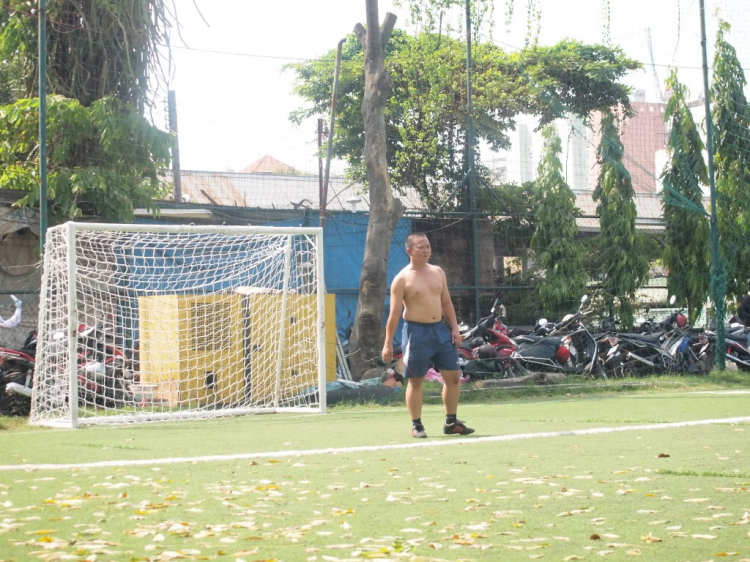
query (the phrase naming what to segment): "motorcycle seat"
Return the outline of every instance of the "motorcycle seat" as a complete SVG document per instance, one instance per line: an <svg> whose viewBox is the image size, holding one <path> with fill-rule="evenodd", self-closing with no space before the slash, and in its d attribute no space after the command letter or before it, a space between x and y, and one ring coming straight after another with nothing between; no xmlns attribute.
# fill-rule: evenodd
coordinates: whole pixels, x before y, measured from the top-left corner
<svg viewBox="0 0 750 562"><path fill-rule="evenodd" d="M619 334L620 337L628 339L641 341L652 344L659 344L661 340L662 336L659 334L646 334L628 333Z"/></svg>
<svg viewBox="0 0 750 562"><path fill-rule="evenodd" d="M748 343L748 334L744 333L740 334L736 334L728 332L724 335L726 339L735 341L744 344Z"/></svg>
<svg viewBox="0 0 750 562"><path fill-rule="evenodd" d="M517 336L515 339L516 343L524 343L537 344L542 343L542 344L555 346L560 345L562 341L562 337L552 336L544 336L526 335L521 336Z"/></svg>
<svg viewBox="0 0 750 562"><path fill-rule="evenodd" d="M461 349L472 351L473 349L478 347L485 343L484 339L480 337L476 337L472 338L463 340L459 347Z"/></svg>

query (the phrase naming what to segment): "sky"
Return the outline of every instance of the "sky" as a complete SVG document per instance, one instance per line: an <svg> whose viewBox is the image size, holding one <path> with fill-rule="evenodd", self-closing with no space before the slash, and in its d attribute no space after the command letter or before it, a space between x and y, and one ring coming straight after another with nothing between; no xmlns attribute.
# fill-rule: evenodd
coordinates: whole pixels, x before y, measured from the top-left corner
<svg viewBox="0 0 750 562"><path fill-rule="evenodd" d="M324 55L352 30L356 23L365 21L365 0L174 0L181 33L172 33L173 73L165 87L176 92L182 170L238 171L267 154L304 172L317 173L317 132L314 118L297 127L288 120L289 113L305 103L293 94L294 72L282 68L287 64ZM609 30L612 43L623 47L627 55L647 63L647 68L627 78L629 84L646 92L648 101L658 101L658 83L663 83L671 66L680 66L680 75L696 99L702 90L699 0L610 0ZM568 36L585 42L601 42L606 28L605 0L530 0L541 8L539 43L552 44ZM750 40L744 31L750 24L750 3L746 0L707 0L709 46L715 36L717 12L735 25L729 38L737 48L744 67L750 67ZM479 41L492 41L509 51L522 48L527 31L526 0L515 0L515 12L509 26L505 21L506 0L495 0L494 29L483 28ZM409 22L408 9L388 0L379 0L380 22L388 10L398 15L397 27L413 33L417 28ZM343 163L333 161L332 173L343 172ZM654 58L651 66L649 34ZM460 10L453 17L462 18Z"/></svg>

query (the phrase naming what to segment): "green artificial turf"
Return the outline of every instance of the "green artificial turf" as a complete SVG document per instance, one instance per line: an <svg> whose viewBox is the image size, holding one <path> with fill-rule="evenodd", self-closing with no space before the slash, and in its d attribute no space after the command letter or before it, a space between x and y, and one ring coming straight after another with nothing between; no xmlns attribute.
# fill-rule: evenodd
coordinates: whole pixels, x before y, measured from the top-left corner
<svg viewBox="0 0 750 562"><path fill-rule="evenodd" d="M334 447L381 446L410 442L410 422L404 406L394 407L332 410L329 414L284 414L118 426L90 426L75 430L54 430L42 428L0 433L0 464L79 463L178 457L243 454L261 451L293 451ZM725 418L750 415L750 394L721 394L676 392L633 395L569 395L554 398L497 403L464 403L459 408L459 415L478 431L473 437L588 429L594 427L665 423L699 419ZM427 405L422 418L432 439L449 439L441 433L443 419L442 406Z"/></svg>
<svg viewBox="0 0 750 562"><path fill-rule="evenodd" d="M234 560L323 561L375 559L406 560L597 560L604 556L612 560L750 560L750 476L748 442L749 424L741 423L491 442L474 439L447 446L157 465L0 472L0 560ZM403 408L337 411L323 416L262 416L197 422L73 430L33 430L0 434L0 464L137 459L293 450L364 445L414 444L408 433L408 418ZM477 427L477 437L746 416L750 415L749 394L697 394L673 392L625 396L579 396L498 404L464 404L459 413ZM442 443L455 438L440 435L441 413L439 406L426 406L424 418L431 438L418 443Z"/></svg>

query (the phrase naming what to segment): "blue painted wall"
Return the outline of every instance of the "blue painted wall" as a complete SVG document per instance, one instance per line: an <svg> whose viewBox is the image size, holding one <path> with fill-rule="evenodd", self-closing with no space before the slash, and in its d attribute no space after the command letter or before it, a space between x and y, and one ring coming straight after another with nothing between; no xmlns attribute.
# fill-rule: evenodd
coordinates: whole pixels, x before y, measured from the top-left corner
<svg viewBox="0 0 750 562"><path fill-rule="evenodd" d="M337 329L341 338L346 338L348 328L354 321L356 313L361 269L363 259L368 219L368 215L359 213L336 213L325 220L324 237L325 280L327 291L336 295L336 307ZM402 218L397 225L391 244L388 260L387 281L388 288L398 272L410 262L405 250L405 239L412 230L412 219ZM273 223L280 226L316 226L319 220L315 217L306 223L301 219ZM389 300L386 293L383 322L385 323L389 309ZM400 342L400 328L397 332L396 340Z"/></svg>

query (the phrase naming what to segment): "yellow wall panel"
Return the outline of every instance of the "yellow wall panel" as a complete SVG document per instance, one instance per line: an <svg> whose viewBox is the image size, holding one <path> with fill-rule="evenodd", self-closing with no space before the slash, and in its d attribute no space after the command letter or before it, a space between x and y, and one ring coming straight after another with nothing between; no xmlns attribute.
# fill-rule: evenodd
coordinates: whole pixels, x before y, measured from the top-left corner
<svg viewBox="0 0 750 562"><path fill-rule="evenodd" d="M317 295L287 295L283 343L280 339L283 296L278 293L256 293L247 295L233 294L148 296L139 298L140 318L141 383L158 385L153 396L171 404L194 402L203 405L240 403L248 399L255 405L269 405L274 402L280 358L279 398L281 405L294 399L303 389L318 385L318 365L315 347ZM335 294L325 296L326 380L336 380L336 349Z"/></svg>

